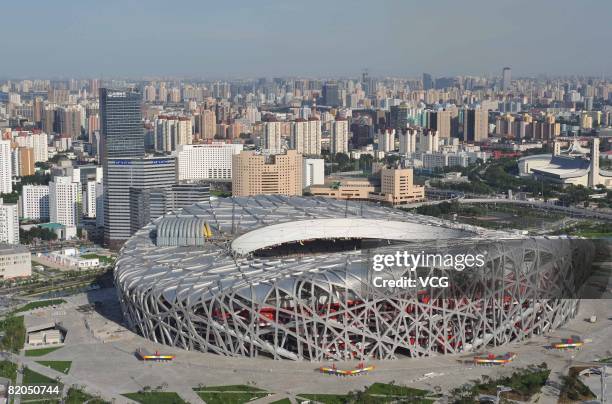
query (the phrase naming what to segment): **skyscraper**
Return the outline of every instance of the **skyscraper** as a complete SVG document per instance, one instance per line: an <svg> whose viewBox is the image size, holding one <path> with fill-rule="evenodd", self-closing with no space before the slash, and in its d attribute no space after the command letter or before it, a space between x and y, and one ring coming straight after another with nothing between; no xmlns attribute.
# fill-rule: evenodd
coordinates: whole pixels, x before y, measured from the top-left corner
<svg viewBox="0 0 612 404"><path fill-rule="evenodd" d="M464 117L463 140L466 142L481 142L486 140L488 136L488 111L485 109L478 108L476 109L468 109L464 111Z"/></svg>
<svg viewBox="0 0 612 404"><path fill-rule="evenodd" d="M340 90L337 81L328 81L323 85L322 92L323 104L328 106L337 107L343 105L340 94Z"/></svg>
<svg viewBox="0 0 612 404"><path fill-rule="evenodd" d="M339 118L333 122L332 128L332 132L330 148L331 153L335 155L337 153L348 153L348 136L349 138L348 121L345 119Z"/></svg>
<svg viewBox="0 0 612 404"><path fill-rule="evenodd" d="M502 89L503 91L507 91L510 87L511 81L511 68L509 67L504 67L502 71Z"/></svg>
<svg viewBox="0 0 612 404"><path fill-rule="evenodd" d="M136 190L169 186L176 181L175 158L165 158L149 159L145 158L144 143L144 132L141 120L141 94L132 90L118 90L101 88L100 93L100 111L101 153L103 169L104 213L104 241L112 248L118 247L132 235L131 215L138 213L130 211L130 193Z"/></svg>
<svg viewBox="0 0 612 404"><path fill-rule="evenodd" d="M271 153L279 153L282 151L281 134L281 123L275 120L271 121L265 122L264 127L263 148L267 150Z"/></svg>
<svg viewBox="0 0 612 404"><path fill-rule="evenodd" d="M114 158L136 158L144 156L144 132L141 114L141 94L133 90L119 90L100 88L100 97L101 152L102 160Z"/></svg>
<svg viewBox="0 0 612 404"><path fill-rule="evenodd" d="M12 170L11 147L11 142L8 140L0 140L0 193L12 193Z"/></svg>
<svg viewBox="0 0 612 404"><path fill-rule="evenodd" d="M212 139L215 137L216 129L216 119L215 112L211 110L205 109L200 112L199 119L199 139Z"/></svg>
<svg viewBox="0 0 612 404"><path fill-rule="evenodd" d="M291 128L290 147L305 155L321 155L321 124L318 118L312 117L307 120L299 118L292 122L291 123Z"/></svg>
<svg viewBox="0 0 612 404"><path fill-rule="evenodd" d="M67 229L66 234L76 234L76 229L79 223L81 212L81 183L73 181L73 177L69 176L56 176L49 184L49 214L51 222L65 225Z"/></svg>
<svg viewBox="0 0 612 404"><path fill-rule="evenodd" d="M434 87L434 81L431 75L427 73L423 73L422 79L423 85L423 89L426 90L433 89Z"/></svg>
<svg viewBox="0 0 612 404"><path fill-rule="evenodd" d="M135 219L139 214L142 207L134 203L134 195L138 194L145 190L156 188L167 188L176 183L176 174L175 157L149 157L145 158L108 159L106 163L106 170L104 174L104 239L106 244L112 248L120 247L137 229L133 223L142 223Z"/></svg>
<svg viewBox="0 0 612 404"><path fill-rule="evenodd" d="M390 108L390 115L389 119L390 123L390 127L394 129L399 132L408 127L410 123L409 115L410 111L408 104L403 101L400 105L392 106Z"/></svg>

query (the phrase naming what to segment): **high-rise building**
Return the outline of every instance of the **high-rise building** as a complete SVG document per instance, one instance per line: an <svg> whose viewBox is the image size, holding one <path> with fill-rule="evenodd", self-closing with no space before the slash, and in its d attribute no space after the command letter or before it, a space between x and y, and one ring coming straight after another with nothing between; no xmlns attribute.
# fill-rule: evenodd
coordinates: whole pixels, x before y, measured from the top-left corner
<svg viewBox="0 0 612 404"><path fill-rule="evenodd" d="M395 129L388 128L386 129L381 129L377 135L378 145L378 150L387 153L395 150Z"/></svg>
<svg viewBox="0 0 612 404"><path fill-rule="evenodd" d="M348 153L348 144L349 132L348 121L342 118L338 118L333 122L332 127L331 136L330 151L332 154L341 153Z"/></svg>
<svg viewBox="0 0 612 404"><path fill-rule="evenodd" d="M264 122L263 148L271 153L282 153L281 128L281 123L275 120Z"/></svg>
<svg viewBox="0 0 612 404"><path fill-rule="evenodd" d="M275 154L269 155L261 154L251 151L241 153L233 156L232 192L233 196L248 196L266 194L278 194L291 196L302 195L303 173L303 156L294 150L287 150L285 154Z"/></svg>
<svg viewBox="0 0 612 404"><path fill-rule="evenodd" d="M43 132L20 132L18 136L14 138L15 141L19 147L27 147L33 149L33 156L35 162L44 162L48 161L48 135Z"/></svg>
<svg viewBox="0 0 612 404"><path fill-rule="evenodd" d="M509 67L504 67L502 71L502 89L503 91L507 91L510 87L511 83L511 68Z"/></svg>
<svg viewBox="0 0 612 404"><path fill-rule="evenodd" d="M210 144L182 145L178 146L176 153L178 180L183 181L212 180L223 180L230 181L232 178L232 156L241 152L243 149L243 144L230 144L219 142L214 142Z"/></svg>
<svg viewBox="0 0 612 404"><path fill-rule="evenodd" d="M4 204L2 198L0 198L0 243L13 244L19 244L19 233L18 210L17 204Z"/></svg>
<svg viewBox="0 0 612 404"><path fill-rule="evenodd" d="M12 193L12 167L11 146L11 142L8 140L0 140L0 194L5 193Z"/></svg>
<svg viewBox="0 0 612 404"><path fill-rule="evenodd" d="M87 119L87 134L88 142L94 144L95 142L94 136L95 132L99 131L100 129L100 119L99 114L91 114Z"/></svg>
<svg viewBox="0 0 612 404"><path fill-rule="evenodd" d="M418 151L422 153L431 153L438 152L439 146L439 137L437 131L425 129L419 135Z"/></svg>
<svg viewBox="0 0 612 404"><path fill-rule="evenodd" d="M21 216L25 219L39 221L48 221L50 217L49 206L49 185L24 185L22 188L22 194L20 198L21 210Z"/></svg>
<svg viewBox="0 0 612 404"><path fill-rule="evenodd" d="M49 211L50 221L54 223L58 223L74 230L67 230L67 234L71 232L74 233L78 225L81 214L81 183L78 181L73 181L73 177L69 176L56 176L49 184Z"/></svg>
<svg viewBox="0 0 612 404"><path fill-rule="evenodd" d="M85 112L82 106L78 105L68 105L70 106L63 107L58 110L58 133L64 136L69 137L75 140L79 138L81 134L81 123L84 117Z"/></svg>
<svg viewBox="0 0 612 404"><path fill-rule="evenodd" d="M160 115L155 121L155 139L154 146L156 151L165 152L170 152L175 151L178 145L188 144L192 144L192 125L191 118L183 116L178 116Z"/></svg>
<svg viewBox="0 0 612 404"><path fill-rule="evenodd" d="M477 108L475 109L468 109L464 111L463 138L464 142L484 142L488 137L488 111L485 109Z"/></svg>
<svg viewBox="0 0 612 404"><path fill-rule="evenodd" d="M429 111L428 128L437 131L438 135L442 138L451 138L451 126L452 112L449 110L440 110L438 111Z"/></svg>
<svg viewBox="0 0 612 404"><path fill-rule="evenodd" d="M119 90L100 88L100 113L101 151L102 160L117 158L138 158L144 156L144 132L141 115L141 94L133 90Z"/></svg>
<svg viewBox="0 0 612 404"><path fill-rule="evenodd" d="M97 211L97 200L98 202L97 193L97 189L100 182L95 180L89 180L86 184L83 201L83 213L85 217L91 218L95 218Z"/></svg>
<svg viewBox="0 0 612 404"><path fill-rule="evenodd" d="M423 72L422 79L423 89L425 90L429 90L434 88L434 81L431 75L432 74L424 73Z"/></svg>
<svg viewBox="0 0 612 404"><path fill-rule="evenodd" d="M416 144L417 130L412 128L406 128L401 131L399 135L399 154L409 155L416 152Z"/></svg>
<svg viewBox="0 0 612 404"><path fill-rule="evenodd" d="M343 103L341 97L341 93L337 81L328 81L323 85L322 92L323 104L325 105L334 107L343 106Z"/></svg>
<svg viewBox="0 0 612 404"><path fill-rule="evenodd" d="M306 155L321 155L321 124L318 118L312 117L308 119L299 118L292 122L291 123L290 148L296 150L300 153Z"/></svg>
<svg viewBox="0 0 612 404"><path fill-rule="evenodd" d="M18 161L18 168L17 172L20 177L29 176L35 174L35 165L34 152L33 148L25 147L17 147Z"/></svg>
<svg viewBox="0 0 612 404"><path fill-rule="evenodd" d="M214 111L206 109L202 109L200 113L199 118L199 139L214 139L216 132L216 116Z"/></svg>
<svg viewBox="0 0 612 404"><path fill-rule="evenodd" d="M175 157L146 157L139 158L108 159L103 181L104 196L104 239L106 244L113 248L120 247L135 231L133 216L138 215L138 206L130 203L134 193L153 188L167 188L176 183L176 172Z"/></svg>
<svg viewBox="0 0 612 404"><path fill-rule="evenodd" d="M400 105L392 106L390 107L389 122L391 128L395 129L398 133L409 126L410 122L409 116L410 110L408 105L404 101Z"/></svg>
<svg viewBox="0 0 612 404"><path fill-rule="evenodd" d="M162 188L138 189L133 189L130 194L131 228L134 232L141 228L153 220L169 212L174 212L200 202L205 202L210 200L210 185L202 183L192 183L188 184L175 184L170 187Z"/></svg>

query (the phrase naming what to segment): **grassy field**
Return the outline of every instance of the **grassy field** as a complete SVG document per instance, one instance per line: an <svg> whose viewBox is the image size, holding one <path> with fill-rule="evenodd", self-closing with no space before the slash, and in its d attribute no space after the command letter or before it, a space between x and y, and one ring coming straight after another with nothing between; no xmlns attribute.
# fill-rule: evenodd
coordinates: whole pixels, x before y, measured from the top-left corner
<svg viewBox="0 0 612 404"><path fill-rule="evenodd" d="M55 380L46 376L36 372L26 367L23 373L23 385L37 385L54 386L58 385L61 394L62 389L62 385ZM22 402L33 402L30 400L35 400L38 402L43 402L47 401L56 402L58 396L50 395L24 395L20 398Z"/></svg>
<svg viewBox="0 0 612 404"><path fill-rule="evenodd" d="M52 306L62 304L67 302L63 299L53 299L51 300L46 300L31 302L15 310L14 309L14 313L24 312L27 311L40 308Z"/></svg>
<svg viewBox="0 0 612 404"><path fill-rule="evenodd" d="M497 386L501 385L510 387L512 391L504 393L504 397L510 399L518 401L529 401L532 396L541 390L548 378L550 371L544 362L538 366L532 366L525 369L519 369L509 376L496 379L492 379L486 375L474 383L468 383L451 391L451 395L454 400L467 403L476 399L480 394L495 395L497 391Z"/></svg>
<svg viewBox="0 0 612 404"><path fill-rule="evenodd" d="M17 365L9 361L3 360L5 361L0 361L0 377L3 377L12 380L13 384L16 380L17 370Z"/></svg>
<svg viewBox="0 0 612 404"><path fill-rule="evenodd" d="M231 404L238 404L247 402L255 399L264 397L268 395L266 391L253 386L243 385L228 385L224 386L217 386L199 387L193 389L199 397L203 399L208 404L222 404L226 403Z"/></svg>
<svg viewBox="0 0 612 404"><path fill-rule="evenodd" d="M25 356L28 357L37 357L46 355L59 349L62 348L61 345L60 347L56 347L46 348L36 349L26 350L25 352Z"/></svg>
<svg viewBox="0 0 612 404"><path fill-rule="evenodd" d="M348 395L326 394L299 394L299 398L319 402L325 404L345 404L348 400Z"/></svg>
<svg viewBox="0 0 612 404"><path fill-rule="evenodd" d="M42 365L53 369L59 372L66 374L68 374L69 371L71 366L71 361L38 361L36 362Z"/></svg>
<svg viewBox="0 0 612 404"><path fill-rule="evenodd" d="M137 393L131 393L123 394L125 397L143 404L188 404L179 397L177 393L173 392L139 392Z"/></svg>
<svg viewBox="0 0 612 404"><path fill-rule="evenodd" d="M74 388L69 388L68 392L64 401L65 404L81 404L86 402L89 404L107 404L107 402L101 399L92 396L86 393L81 390Z"/></svg>
<svg viewBox="0 0 612 404"><path fill-rule="evenodd" d="M0 349L16 353L23 348L25 341L25 329L23 316L14 316L11 314L4 319L0 321L0 332L5 333L0 343Z"/></svg>
<svg viewBox="0 0 612 404"><path fill-rule="evenodd" d="M363 391L359 391L351 392L345 395L329 394L313 394L311 393L299 394L300 398L306 399L319 402L326 404L343 404L347 402L364 403L374 403L407 402L418 404L429 404L435 401L425 397L430 393L429 391L391 384L379 383L374 383Z"/></svg>

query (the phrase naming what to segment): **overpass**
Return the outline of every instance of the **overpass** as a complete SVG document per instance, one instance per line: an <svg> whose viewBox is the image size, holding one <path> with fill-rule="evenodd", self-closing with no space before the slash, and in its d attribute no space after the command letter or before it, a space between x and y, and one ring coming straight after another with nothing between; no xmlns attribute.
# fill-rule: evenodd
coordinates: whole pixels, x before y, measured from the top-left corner
<svg viewBox="0 0 612 404"><path fill-rule="evenodd" d="M436 205L445 202L456 201L463 204L483 204L487 203L519 205L542 211L562 213L575 218L588 218L608 221L612 221L612 214L604 212L584 208L561 206L550 203L538 201L533 201L499 198L492 198L488 196L478 195L469 195L458 191L431 189L426 189L426 195L430 198L438 198L440 199L406 205L409 208L416 208L421 206Z"/></svg>

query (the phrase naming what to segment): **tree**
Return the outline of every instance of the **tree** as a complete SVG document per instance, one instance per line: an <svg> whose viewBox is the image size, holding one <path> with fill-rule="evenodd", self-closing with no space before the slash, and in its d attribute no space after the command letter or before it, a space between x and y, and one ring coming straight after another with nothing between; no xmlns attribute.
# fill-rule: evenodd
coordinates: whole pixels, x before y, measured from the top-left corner
<svg viewBox="0 0 612 404"><path fill-rule="evenodd" d="M361 154L359 160L359 168L362 170L366 172L372 172L373 156L369 154Z"/></svg>

